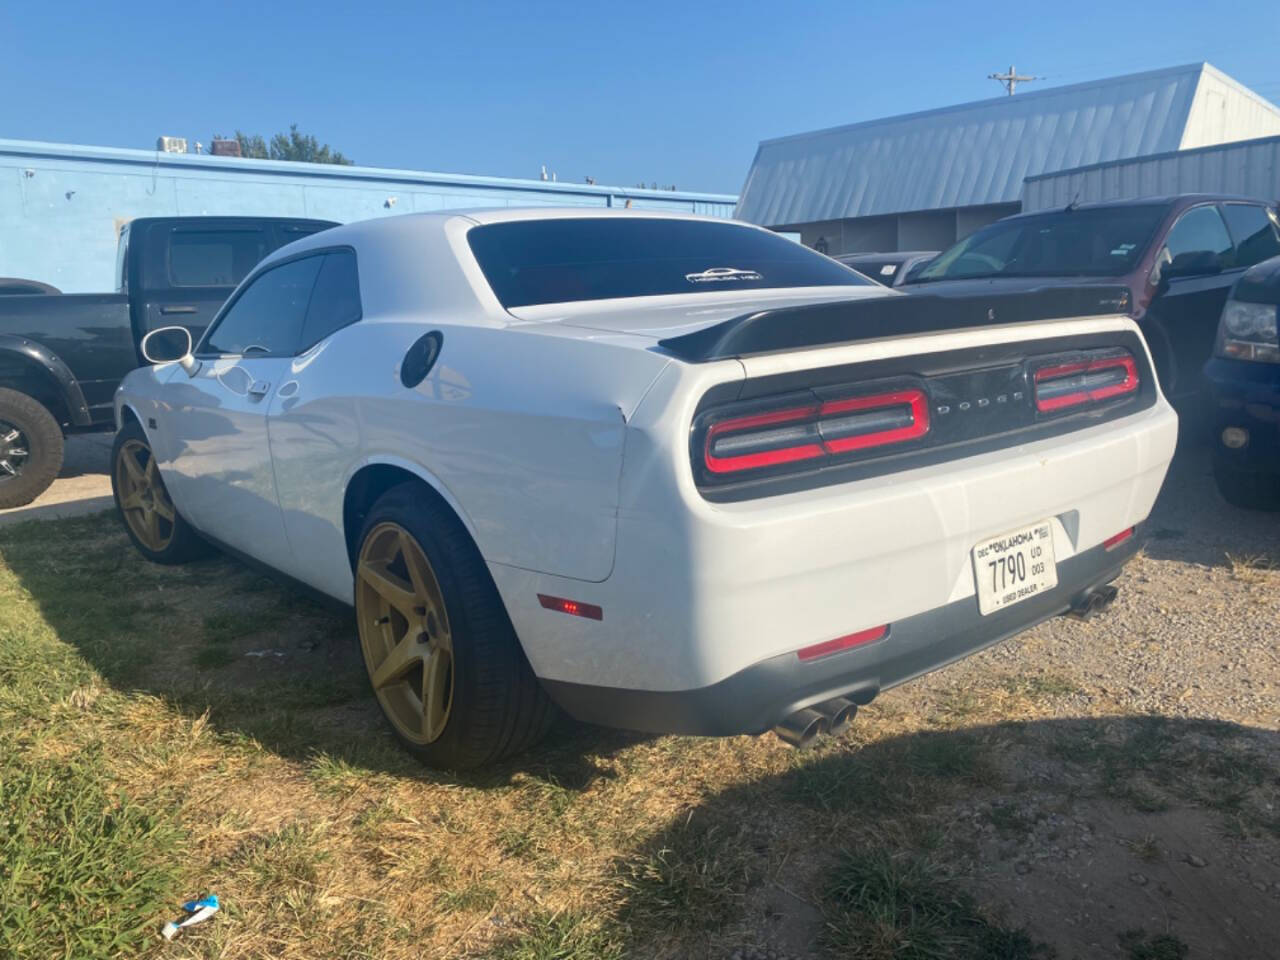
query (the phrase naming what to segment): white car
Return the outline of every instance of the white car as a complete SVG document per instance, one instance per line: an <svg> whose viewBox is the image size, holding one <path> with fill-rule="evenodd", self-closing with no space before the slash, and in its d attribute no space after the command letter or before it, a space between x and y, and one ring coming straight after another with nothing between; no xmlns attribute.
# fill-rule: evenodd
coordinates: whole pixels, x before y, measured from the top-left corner
<svg viewBox="0 0 1280 960"><path fill-rule="evenodd" d="M239 286L193 351L184 331L150 335L145 350L159 365L132 372L118 392L113 481L127 532L147 558L176 563L209 541L354 606L361 646L377 698L400 739L429 764L477 766L527 746L545 731L557 704L578 719L650 731L721 735L777 730L793 743L838 726L877 693L1057 615L1103 607L1158 493L1174 449L1177 421L1153 377L1150 356L1116 288L1081 288L965 300L897 295L799 244L743 223L633 211L537 209L407 215L338 227L291 244L265 259Z"/></svg>

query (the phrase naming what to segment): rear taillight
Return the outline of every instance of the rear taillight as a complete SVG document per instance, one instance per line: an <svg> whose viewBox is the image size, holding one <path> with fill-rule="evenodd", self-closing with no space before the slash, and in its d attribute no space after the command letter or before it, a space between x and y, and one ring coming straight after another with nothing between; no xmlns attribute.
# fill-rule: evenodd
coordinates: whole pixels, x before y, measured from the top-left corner
<svg viewBox="0 0 1280 960"><path fill-rule="evenodd" d="M924 437L930 430L929 405L925 392L917 388L905 388L865 395L819 400L809 403L789 403L778 408L716 420L706 428L702 451L705 468L712 474L724 475L882 448Z"/></svg>
<svg viewBox="0 0 1280 960"><path fill-rule="evenodd" d="M1035 407L1041 413L1053 413L1083 406L1101 403L1137 393L1139 386L1138 368L1133 355L1125 353L1054 363L1040 367L1034 371Z"/></svg>

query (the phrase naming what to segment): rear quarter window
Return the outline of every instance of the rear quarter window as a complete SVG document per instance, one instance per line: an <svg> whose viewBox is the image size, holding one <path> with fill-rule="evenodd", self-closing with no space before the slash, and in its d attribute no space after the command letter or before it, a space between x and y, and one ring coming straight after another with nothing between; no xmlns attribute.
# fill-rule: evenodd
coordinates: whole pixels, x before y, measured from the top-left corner
<svg viewBox="0 0 1280 960"><path fill-rule="evenodd" d="M168 263L168 281L173 287L229 287L237 285L269 251L265 232L261 230L175 230L170 236Z"/></svg>
<svg viewBox="0 0 1280 960"><path fill-rule="evenodd" d="M855 272L791 240L760 230L726 222L628 217L513 221L475 227L467 234L470 247L493 292L504 307L675 294L737 291L812 286L867 286L872 282Z"/></svg>

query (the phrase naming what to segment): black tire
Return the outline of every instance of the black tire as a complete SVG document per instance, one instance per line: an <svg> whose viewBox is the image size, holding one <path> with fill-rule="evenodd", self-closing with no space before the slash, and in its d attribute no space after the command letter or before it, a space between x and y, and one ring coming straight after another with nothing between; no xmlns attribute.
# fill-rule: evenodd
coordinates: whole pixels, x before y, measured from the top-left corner
<svg viewBox="0 0 1280 960"><path fill-rule="evenodd" d="M1224 464L1215 459L1214 466L1214 477L1222 497L1231 505L1245 509L1264 511L1280 511L1280 474L1244 470Z"/></svg>
<svg viewBox="0 0 1280 960"><path fill-rule="evenodd" d="M60 425L48 409L29 395L7 388L0 388L0 459L11 464L7 468L0 462L0 509L23 506L31 502L48 488L57 476L62 466L64 451L64 439ZM23 450L25 454L9 458L4 455L11 445L14 450ZM10 442L5 438L16 433L15 439Z"/></svg>
<svg viewBox="0 0 1280 960"><path fill-rule="evenodd" d="M479 768L530 748L546 735L556 716L556 708L539 683L523 651L492 577L471 537L449 507L421 484L408 482L393 488L379 498L365 519L356 553L362 557L367 539L380 525L395 524L410 535L424 554L438 583L452 637L453 676L450 711L442 732L431 743L415 743L404 736L382 703L384 716L401 744L420 761L432 767L457 770ZM362 623L360 582L356 576L357 620Z"/></svg>
<svg viewBox="0 0 1280 960"><path fill-rule="evenodd" d="M164 540L162 545L151 545L141 539L122 504L121 473L121 459L129 445L140 444L150 457L151 449L145 432L137 420L129 420L116 434L111 453L111 477L113 496L121 523L134 546L147 559L158 564L173 565L183 563L211 554L212 548L169 502L173 517L163 526ZM157 482L164 497L169 497L157 475Z"/></svg>

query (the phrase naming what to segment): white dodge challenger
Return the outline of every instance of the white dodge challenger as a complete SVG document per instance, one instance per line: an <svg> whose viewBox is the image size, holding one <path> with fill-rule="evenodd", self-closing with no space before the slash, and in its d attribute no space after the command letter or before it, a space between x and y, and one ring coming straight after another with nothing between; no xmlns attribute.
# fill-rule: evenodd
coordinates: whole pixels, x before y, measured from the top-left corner
<svg viewBox="0 0 1280 960"><path fill-rule="evenodd" d="M426 763L452 767L479 766L528 746L547 729L556 705L582 720L649 731L721 735L775 730L794 743L839 726L879 692L1060 614L1096 612L1115 595L1110 583L1134 551L1174 450L1177 425L1120 288L1082 287L962 300L899 295L796 243L743 223L633 211L545 209L453 212L387 218L330 229L277 250L249 274L195 346L180 327L152 333L143 348L155 365L132 372L119 390L112 477L118 509L132 541L151 561L180 562L211 543L354 607L362 652L378 701L399 738Z"/></svg>

